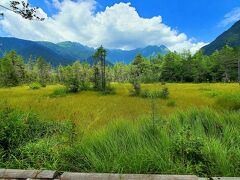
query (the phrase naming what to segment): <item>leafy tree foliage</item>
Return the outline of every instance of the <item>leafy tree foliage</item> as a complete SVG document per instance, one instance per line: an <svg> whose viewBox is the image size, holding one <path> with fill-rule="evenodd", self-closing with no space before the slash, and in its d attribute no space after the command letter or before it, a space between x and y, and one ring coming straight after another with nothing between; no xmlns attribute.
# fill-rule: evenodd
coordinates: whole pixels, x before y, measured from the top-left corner
<svg viewBox="0 0 240 180"><path fill-rule="evenodd" d="M45 87L48 81L49 79L50 81L50 74L51 68L50 64L47 63L44 59L40 57L40 59L39 57L36 61L37 71L38 76L37 78L39 83L44 87Z"/></svg>
<svg viewBox="0 0 240 180"><path fill-rule="evenodd" d="M106 57L107 51L102 47L104 46L100 46L96 51L94 55L93 56L95 60L95 87L100 90L105 91L106 89ZM97 66L100 65L100 68ZM100 80L100 84L99 82Z"/></svg>
<svg viewBox="0 0 240 180"><path fill-rule="evenodd" d="M24 64L22 57L18 55L13 51L6 53L2 59L0 59L0 86L16 86L26 83L30 84L31 83L37 82L44 86L50 83L61 83L65 85L69 91L76 92L93 88L105 92L109 91L109 82L130 82L135 90L141 89L140 84L143 83L166 82L193 82L197 83L206 82L238 82L238 61L240 57L240 49L226 46L221 50L216 52L209 56L204 55L201 51L198 52L194 55L187 51L182 53L170 52L164 56L158 55L149 59L144 57L140 54L137 55L131 64L116 63L115 65L107 65L105 60L107 55L105 49L101 46L96 52L94 56L95 60L95 64L91 66L91 65L77 61L72 64L73 65L53 67L42 58L40 57L36 59L30 57L27 64Z"/></svg>
<svg viewBox="0 0 240 180"><path fill-rule="evenodd" d="M25 80L25 72L23 60L21 57L16 54L16 52L12 51L8 53L1 59L0 64L0 82L2 86L8 86L6 87L12 86L16 86L23 83Z"/></svg>
<svg viewBox="0 0 240 180"><path fill-rule="evenodd" d="M65 67L59 66L57 71L58 73L58 77L59 81L66 85L68 91L73 92L78 92L81 90L86 90L90 88L91 75L92 75L91 69L89 65L87 64L81 64L80 61L76 61L71 65Z"/></svg>

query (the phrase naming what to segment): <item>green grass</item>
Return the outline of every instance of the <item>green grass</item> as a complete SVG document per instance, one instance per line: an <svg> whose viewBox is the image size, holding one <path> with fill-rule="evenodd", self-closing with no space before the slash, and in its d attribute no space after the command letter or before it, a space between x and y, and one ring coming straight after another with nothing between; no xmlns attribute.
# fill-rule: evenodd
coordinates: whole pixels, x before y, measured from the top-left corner
<svg viewBox="0 0 240 180"><path fill-rule="evenodd" d="M138 97L129 96L129 89L131 89L131 84L112 84L116 92L114 95L103 96L98 92L84 91L77 94L68 94L66 97L62 90L58 90L64 88L60 85L53 85L37 90L30 90L29 87L25 86L13 88L0 89L0 106L6 103L12 107L20 109L25 111L30 109L40 115L41 118L46 119L51 119L60 121L64 121L70 119L76 121L79 127L85 130L92 130L103 126L117 119L128 119L132 121L144 116L148 115L151 110L151 100ZM163 115L169 115L179 110L185 110L192 107L212 107L218 110L220 109L224 109L224 107L215 107L216 101L221 93L235 93L239 92L240 88L238 84L177 84L176 83L163 85L159 84L154 84L142 85L142 89L148 89L154 91L160 90L166 87L168 88L170 93L169 100L157 99L157 113ZM174 101L177 106L169 107L169 101ZM218 94L215 97L209 96L209 93ZM203 88L212 90L205 91L201 90ZM56 96L55 98L51 98L50 96Z"/></svg>
<svg viewBox="0 0 240 180"><path fill-rule="evenodd" d="M137 97L129 95L130 84L112 84L115 90L115 94L104 95L98 92L90 91L83 91L76 94L67 94L62 85L53 85L31 91L28 86L0 89L0 127L0 167L6 168L41 169L54 169L62 171L97 172L130 173L185 174L195 174L201 176L240 176L240 113L239 108L240 86L236 84L218 84L143 84L141 89L155 92L167 87L169 91L168 99L157 99ZM152 118L153 102L155 103L154 114L154 119Z"/></svg>
<svg viewBox="0 0 240 180"><path fill-rule="evenodd" d="M227 112L220 114L207 108L199 110L193 109L186 111L179 111L167 117L157 117L153 122L151 118L136 119L136 121L122 120L115 121L91 133L83 134L78 131L73 124L69 123L58 124L46 123L45 128L53 132L52 134L43 134L41 138L38 133L39 131L39 121L32 121L33 115L16 111L0 112L0 115L10 117L4 124L11 124L11 131L15 132L17 129L22 134L28 137L29 132L33 133L32 139L25 138L25 141L21 141L22 136L11 136L17 141L13 141L15 146L2 151L4 159L0 160L1 167L8 168L16 168L55 169L61 171L94 172L124 173L169 174L195 174L202 177L223 176L240 176L240 139L239 135L240 123L240 114L237 112ZM18 117L23 117L17 121L22 125L10 123ZM0 133L5 132L4 129L0 129ZM26 132L22 129L27 129L27 133L23 133ZM32 128L28 128L31 123Z"/></svg>
<svg viewBox="0 0 240 180"><path fill-rule="evenodd" d="M179 112L167 118L159 118L154 125L150 120L146 120L129 123L125 121L118 121L92 135L85 138L78 147L80 154L87 157L87 161L90 165L90 169L76 169L80 171L109 172L136 173L150 173L173 174L197 174L200 176L239 176L240 148L240 139L238 135L240 127L240 113L227 113L223 116L209 109L201 110L192 109L184 112Z"/></svg>
<svg viewBox="0 0 240 180"><path fill-rule="evenodd" d="M220 95L216 102L216 105L220 107L224 108L228 110L240 111L240 92L238 93L227 93Z"/></svg>
<svg viewBox="0 0 240 180"><path fill-rule="evenodd" d="M65 97L67 94L68 93L66 88L58 88L56 89L48 96L54 98L61 97Z"/></svg>

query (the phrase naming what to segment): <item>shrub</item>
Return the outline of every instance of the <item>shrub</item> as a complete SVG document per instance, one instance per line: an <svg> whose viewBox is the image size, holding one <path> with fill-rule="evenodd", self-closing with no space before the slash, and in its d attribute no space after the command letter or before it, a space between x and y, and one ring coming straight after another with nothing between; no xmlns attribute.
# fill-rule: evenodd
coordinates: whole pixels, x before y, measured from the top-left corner
<svg viewBox="0 0 240 180"><path fill-rule="evenodd" d="M108 87L107 85L104 91L101 91L101 94L106 95L112 95L116 94L116 92L115 88L114 88L109 85Z"/></svg>
<svg viewBox="0 0 240 180"><path fill-rule="evenodd" d="M35 90L40 89L42 86L40 83L36 82L32 83L29 85L29 87L30 89Z"/></svg>
<svg viewBox="0 0 240 180"><path fill-rule="evenodd" d="M169 94L168 88L163 88L162 90L156 91L146 90L142 90L140 95L145 98L160 98L164 99L168 98Z"/></svg>
<svg viewBox="0 0 240 180"><path fill-rule="evenodd" d="M79 81L75 78L71 78L65 83L67 88L68 92L75 93L79 92L80 90Z"/></svg>
<svg viewBox="0 0 240 180"><path fill-rule="evenodd" d="M48 85L44 82L39 83L42 85L40 86L44 88Z"/></svg>
<svg viewBox="0 0 240 180"><path fill-rule="evenodd" d="M18 147L23 144L27 143L29 141L33 141L36 139L44 137L42 136L47 136L55 132L59 128L58 123L53 122L49 121L41 121L35 114L29 113L25 113L15 110L8 108L5 109L1 111L0 112L0 147L6 150L12 149Z"/></svg>
<svg viewBox="0 0 240 180"><path fill-rule="evenodd" d="M152 95L150 90L146 89L147 90L142 90L141 92L141 96L145 98L152 97Z"/></svg>
<svg viewBox="0 0 240 180"><path fill-rule="evenodd" d="M4 155L5 155L4 151L1 147L0 149L0 167L4 167L5 165Z"/></svg>
<svg viewBox="0 0 240 180"><path fill-rule="evenodd" d="M169 91L167 87L166 87L162 89L161 94L161 98L165 99L168 98L169 94Z"/></svg>
<svg viewBox="0 0 240 180"><path fill-rule="evenodd" d="M91 83L89 82L80 82L79 85L79 89L85 91L92 89L91 88Z"/></svg>
<svg viewBox="0 0 240 180"><path fill-rule="evenodd" d="M131 91L130 89L130 95L135 96L139 96L141 93L141 84L137 82L134 82L133 84L132 82L133 88Z"/></svg>
<svg viewBox="0 0 240 180"><path fill-rule="evenodd" d="M54 98L59 97L63 97L67 95L67 91L66 88L58 88L60 89L55 89L53 93L49 95L51 96L50 97Z"/></svg>
<svg viewBox="0 0 240 180"><path fill-rule="evenodd" d="M65 129L63 124L58 123L53 121L43 121L38 118L35 114L27 112L25 113L15 110L8 108L0 111L0 155L4 158L2 162L0 157L0 164L3 163L4 167L17 168L22 164L27 162L21 162L21 156L22 150L20 149L24 147L28 144L37 142L43 138L51 137L57 134L61 134L62 130ZM37 155L33 154L32 156Z"/></svg>
<svg viewBox="0 0 240 180"><path fill-rule="evenodd" d="M191 168L194 174L202 175L205 176L210 174L207 170L208 162L203 151L204 144L202 139L198 137L195 137L192 133L190 127L183 127L183 128L178 134L175 138L172 143L172 147L173 161L176 163L180 163L184 166L192 166Z"/></svg>
<svg viewBox="0 0 240 180"><path fill-rule="evenodd" d="M146 90L142 90L141 95L142 97L147 98L161 98L162 94L161 91L154 91Z"/></svg>

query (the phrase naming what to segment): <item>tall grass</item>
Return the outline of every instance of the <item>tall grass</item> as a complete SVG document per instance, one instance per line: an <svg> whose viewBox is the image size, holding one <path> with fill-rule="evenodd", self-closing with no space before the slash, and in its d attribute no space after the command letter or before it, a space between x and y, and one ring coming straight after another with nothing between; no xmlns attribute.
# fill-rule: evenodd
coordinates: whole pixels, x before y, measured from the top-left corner
<svg viewBox="0 0 240 180"><path fill-rule="evenodd" d="M0 111L0 168L32 168L34 167L39 169L44 168L50 168L56 167L53 160L56 152L52 151L55 146L68 141L70 135L71 135L69 123L59 123L55 121L46 121L40 120L38 116L31 112L23 112L9 108L10 107L6 107Z"/></svg>
<svg viewBox="0 0 240 180"><path fill-rule="evenodd" d="M236 84L208 84L208 91L198 89L205 84L166 84L171 93L168 100L155 99L157 105L151 118L150 114L152 101L141 97L130 97L128 93L128 84L113 84L117 94L110 96L102 96L94 92L82 92L78 94L70 94L65 97L65 91L58 89L62 86L51 86L35 91L29 90L29 87L18 87L10 89L0 89L0 97L3 101L0 106L4 110L0 110L0 168L49 169L64 171L95 172L175 174L195 174L201 176L240 176L240 113L237 109L239 101L236 95L240 87ZM160 88L158 83L153 85L143 85L143 87L152 91ZM218 94L209 98L208 93ZM39 112L39 116L29 111ZM12 110L12 107L22 110Z"/></svg>
<svg viewBox="0 0 240 180"><path fill-rule="evenodd" d="M82 129L91 131L103 126L116 119L124 119L135 120L149 113L150 107L150 102L148 98L134 97L129 96L129 88L131 88L131 84L122 84L114 83L112 85L116 91L116 95L106 96L99 95L99 92L83 91L79 93L66 95L61 85L50 85L37 91L30 90L28 86L9 88L0 88L0 107L2 107L1 101L6 101L11 107L20 109L26 111L30 109L37 113L43 119L52 119L62 121L69 119L75 120ZM158 108L156 110L158 114L169 115L173 113L177 110L184 110L190 107L215 107L215 102L219 95L213 97L209 97L208 93L218 94L234 92L239 92L240 87L237 83L233 84L185 84L169 83L164 86L168 88L170 93L169 99L165 101L160 99L157 100ZM164 87L160 84L143 84L142 86L143 90L148 89L151 91L156 91ZM213 91L200 91L201 86L211 89ZM168 105L169 101L175 101L175 107ZM219 109L218 105L215 109Z"/></svg>
<svg viewBox="0 0 240 180"><path fill-rule="evenodd" d="M219 107L221 107L228 110L240 111L240 93L239 92L235 93L227 93L223 94L217 98L216 105Z"/></svg>
<svg viewBox="0 0 240 180"><path fill-rule="evenodd" d="M208 109L204 110L199 110L193 109L186 112L180 112L168 118L160 118L153 127L151 120L145 120L133 123L122 121L115 122L106 128L98 131L93 135L88 136L75 148L80 150L73 154L73 159L78 156L82 156L86 160L75 164L75 170L79 171L96 172L140 173L182 174L196 174L200 176L240 176L240 138L238 134L240 133L240 113L233 113L219 114ZM87 168L83 167L81 163L88 164Z"/></svg>
<svg viewBox="0 0 240 180"><path fill-rule="evenodd" d="M0 164L2 168L23 168L54 169L64 171L93 172L135 173L176 174L194 174L207 177L214 176L240 176L240 113L236 112L228 112L221 114L209 109L192 109L188 111L181 111L167 117L159 117L155 119L154 125L151 119L140 119L136 121L121 120L113 122L95 132L76 135L75 125L71 122L62 124L56 123L57 124L48 123L44 124L44 129L38 128L41 121L31 121L31 129L25 119L33 116L28 116L24 113L12 112L1 112L0 114L7 116L13 133L13 137L3 136L6 140L14 144L7 149L0 145L0 152L2 159L0 157ZM1 127L0 134L6 132ZM26 134L29 134L29 138L25 138ZM25 141L20 141L23 136Z"/></svg>

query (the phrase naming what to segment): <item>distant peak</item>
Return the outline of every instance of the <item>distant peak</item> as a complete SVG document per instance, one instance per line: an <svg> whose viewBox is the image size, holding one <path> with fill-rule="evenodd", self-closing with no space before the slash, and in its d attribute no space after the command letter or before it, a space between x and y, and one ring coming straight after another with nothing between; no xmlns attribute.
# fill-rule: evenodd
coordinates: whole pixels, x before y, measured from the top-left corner
<svg viewBox="0 0 240 180"><path fill-rule="evenodd" d="M208 55L209 55L213 53L217 50L223 49L222 48L226 45L227 45L231 47L240 47L240 21L239 19L233 26L223 33L217 37L214 41L207 45L202 48L203 52Z"/></svg>

